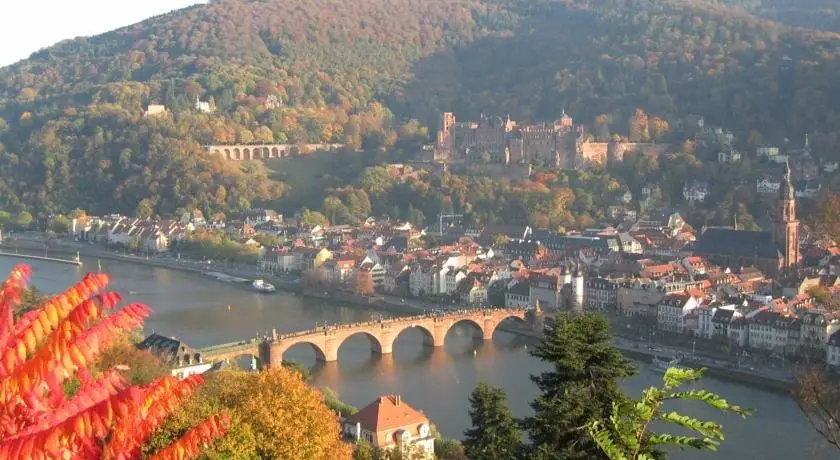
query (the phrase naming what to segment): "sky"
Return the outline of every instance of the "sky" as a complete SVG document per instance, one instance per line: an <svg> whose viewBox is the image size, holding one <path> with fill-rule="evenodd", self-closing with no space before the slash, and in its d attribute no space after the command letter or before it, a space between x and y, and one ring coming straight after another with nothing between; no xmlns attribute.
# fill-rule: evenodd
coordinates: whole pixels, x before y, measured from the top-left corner
<svg viewBox="0 0 840 460"><path fill-rule="evenodd" d="M147 18L197 3L204 3L198 0L0 0L0 67L8 65L29 57L32 53L62 40L83 36L95 35L138 22Z"/></svg>

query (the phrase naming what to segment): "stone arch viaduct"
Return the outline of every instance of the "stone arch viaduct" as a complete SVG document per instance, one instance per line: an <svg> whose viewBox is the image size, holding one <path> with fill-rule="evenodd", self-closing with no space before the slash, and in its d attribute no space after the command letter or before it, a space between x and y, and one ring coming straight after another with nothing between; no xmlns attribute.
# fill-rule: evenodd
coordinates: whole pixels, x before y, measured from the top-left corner
<svg viewBox="0 0 840 460"><path fill-rule="evenodd" d="M526 309L481 309L479 310L467 310L435 315L423 315L315 328L308 330L276 335L265 340L253 340L214 346L199 350L203 362L231 360L243 355L253 355L259 357L261 362L271 367L282 365L284 352L297 344L308 344L315 350L318 360L326 362L337 361L340 345L351 336L363 335L369 338L373 351L380 354L392 354L393 345L400 333L410 328L422 329L426 338L426 343L435 347L443 346L447 332L456 324L466 322L475 326L484 340L491 340L496 329L501 322L512 317L526 324Z"/></svg>
<svg viewBox="0 0 840 460"><path fill-rule="evenodd" d="M310 153L316 151L330 151L337 150L343 147L343 144L230 144L228 145L209 145L205 146L207 152L213 155L221 156L227 160L240 161L261 160L265 159L282 158Z"/></svg>

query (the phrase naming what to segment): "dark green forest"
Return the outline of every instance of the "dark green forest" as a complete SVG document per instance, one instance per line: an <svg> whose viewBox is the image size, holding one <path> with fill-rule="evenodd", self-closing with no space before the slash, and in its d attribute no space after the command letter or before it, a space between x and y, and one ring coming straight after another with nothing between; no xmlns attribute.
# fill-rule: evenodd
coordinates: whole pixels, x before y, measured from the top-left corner
<svg viewBox="0 0 840 460"><path fill-rule="evenodd" d="M751 142L776 142L810 132L815 151L837 156L840 106L840 36L828 31L793 28L768 20L762 9L772 3L739 1L737 8L708 0L391 0L306 0L272 1L220 0L178 11L95 37L64 41L0 71L0 209L44 215L80 207L95 213L136 211L139 202L163 215L195 207L211 212L233 212L266 203L281 203L289 188L274 181L259 164L230 164L203 154L203 143L270 141L285 143L345 142L350 150L389 151L408 138L420 142L434 132L439 111L454 110L462 119L483 113L507 113L523 122L556 119L564 108L583 124L606 119L612 132L622 132L638 107L675 125L689 114L704 116L709 123L726 126ZM150 103L167 105L166 115L143 118L143 110ZM210 102L216 111L207 115L194 110L195 98Z"/></svg>

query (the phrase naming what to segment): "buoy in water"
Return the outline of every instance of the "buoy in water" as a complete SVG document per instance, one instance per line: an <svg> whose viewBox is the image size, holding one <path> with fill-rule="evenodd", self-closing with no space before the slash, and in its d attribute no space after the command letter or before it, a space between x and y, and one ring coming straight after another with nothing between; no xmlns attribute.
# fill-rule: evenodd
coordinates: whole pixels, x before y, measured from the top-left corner
<svg viewBox="0 0 840 460"><path fill-rule="evenodd" d="M231 311L232 308L231 305L228 305L227 308L228 311Z"/></svg>
<svg viewBox="0 0 840 460"><path fill-rule="evenodd" d="M475 348L473 351L474 356L477 355L477 351Z"/></svg>

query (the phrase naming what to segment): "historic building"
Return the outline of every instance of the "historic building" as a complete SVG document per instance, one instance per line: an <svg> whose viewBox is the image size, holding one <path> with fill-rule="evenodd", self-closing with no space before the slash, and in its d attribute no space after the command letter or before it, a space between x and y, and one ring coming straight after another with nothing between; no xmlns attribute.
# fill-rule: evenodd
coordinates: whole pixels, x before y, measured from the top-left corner
<svg viewBox="0 0 840 460"><path fill-rule="evenodd" d="M693 252L706 257L711 261L720 265L735 268L750 266L756 267L768 274L775 274L795 268L800 263L799 236L799 222L796 217L795 193L791 180L789 166L779 189L772 230L768 232L758 231L747 231L724 228L706 228L697 239Z"/></svg>
<svg viewBox="0 0 840 460"><path fill-rule="evenodd" d="M574 125L572 118L564 113L561 118L552 124L520 125L509 117L490 117L482 115L479 122L457 122L454 113L446 112L441 115L436 148L436 158L446 160L470 160L488 154L492 162L505 164L541 161L556 167L568 167L573 159L568 158L569 154L575 150L575 145L584 134L583 127Z"/></svg>
<svg viewBox="0 0 840 460"><path fill-rule="evenodd" d="M627 152L634 151L658 157L668 146L664 144L609 142L593 142L582 125L576 125L573 119L564 111L559 119L549 123L531 124L519 124L508 117L490 117L482 115L479 121L458 122L452 112L441 113L433 160L448 162L488 162L498 165L511 165L541 163L557 168L570 169L585 169L593 165L604 165L611 161L620 161Z"/></svg>

